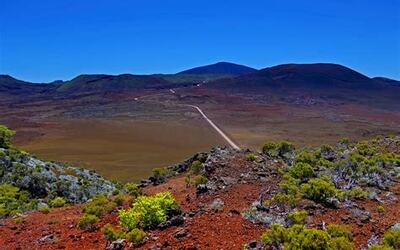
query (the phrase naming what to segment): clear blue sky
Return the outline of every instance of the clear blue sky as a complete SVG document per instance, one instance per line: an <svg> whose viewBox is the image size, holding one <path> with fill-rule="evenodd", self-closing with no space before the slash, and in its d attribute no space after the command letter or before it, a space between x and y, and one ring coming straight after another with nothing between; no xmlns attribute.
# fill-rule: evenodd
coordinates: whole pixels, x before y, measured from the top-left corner
<svg viewBox="0 0 400 250"><path fill-rule="evenodd" d="M291 62L305 63L310 62L333 62L343 64L370 76L385 76L400 79L400 0L377 0L373 1L357 0L295 0L253 0L240 1L228 0L139 0L107 0L0 0L0 73L9 74L21 79L38 82L51 81L57 79L69 79L81 73L171 73L192 67L219 61L230 61L260 68Z"/></svg>

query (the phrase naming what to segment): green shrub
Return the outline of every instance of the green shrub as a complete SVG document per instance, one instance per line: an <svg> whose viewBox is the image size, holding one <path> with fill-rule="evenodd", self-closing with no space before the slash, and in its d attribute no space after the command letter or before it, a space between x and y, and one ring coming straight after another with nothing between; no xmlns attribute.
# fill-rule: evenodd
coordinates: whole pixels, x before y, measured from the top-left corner
<svg viewBox="0 0 400 250"><path fill-rule="evenodd" d="M42 207L38 209L38 211L44 214L48 214L50 211L50 209L48 205L44 205L46 206L42 206Z"/></svg>
<svg viewBox="0 0 400 250"><path fill-rule="evenodd" d="M377 208L376 207L378 213L384 213L385 212L385 208L381 205L378 205Z"/></svg>
<svg viewBox="0 0 400 250"><path fill-rule="evenodd" d="M166 168L155 168L151 171L153 172L153 176L157 178L158 177L162 177L166 176L167 172Z"/></svg>
<svg viewBox="0 0 400 250"><path fill-rule="evenodd" d="M17 217L16 219L15 217L15 222L16 224L20 224L24 222L24 218L22 217Z"/></svg>
<svg viewBox="0 0 400 250"><path fill-rule="evenodd" d="M329 241L330 239L328 234L324 231L312 228L313 229L304 229L299 233L301 234L292 234L291 240L288 245L293 247L288 247L288 249L294 248L298 247L298 249L329 249L330 242Z"/></svg>
<svg viewBox="0 0 400 250"><path fill-rule="evenodd" d="M280 246L285 243L288 239L287 238L288 234L287 229L282 226L278 224L273 224L266 232L262 234L261 239L264 244L273 246L276 249L280 249Z"/></svg>
<svg viewBox="0 0 400 250"><path fill-rule="evenodd" d="M278 155L282 157L283 156L287 153L289 153L295 150L295 146L291 143L286 141L282 141L281 143L280 141L278 148L277 147L278 153Z"/></svg>
<svg viewBox="0 0 400 250"><path fill-rule="evenodd" d="M370 250L397 250L393 248L388 246L373 244L372 246L367 249Z"/></svg>
<svg viewBox="0 0 400 250"><path fill-rule="evenodd" d="M116 205L114 202L108 200L106 196L104 195L98 195L94 197L90 201L83 205L82 210L84 213L94 215L100 218L103 214L108 213L115 209Z"/></svg>
<svg viewBox="0 0 400 250"><path fill-rule="evenodd" d="M190 168L192 174L196 175L200 174L203 169L203 166L201 162L197 160L195 161L193 161Z"/></svg>
<svg viewBox="0 0 400 250"><path fill-rule="evenodd" d="M278 143L270 142L265 143L262 147L262 152L266 155L273 157L279 156L280 157L285 157L286 154L291 152L295 150L295 146L291 143L286 141L283 141Z"/></svg>
<svg viewBox="0 0 400 250"><path fill-rule="evenodd" d="M78 223L78 228L86 230L92 229L93 228L95 223L97 223L99 219L98 218L97 216L90 214L84 214L80 219Z"/></svg>
<svg viewBox="0 0 400 250"><path fill-rule="evenodd" d="M301 225L296 224L288 228L284 228L283 226L277 224L273 224L261 237L261 239L264 244L268 246L271 246L275 249L296 249L319 250L331 249L334 250L347 250L354 249L354 246L350 239L345 236L340 236L330 235L327 231L315 229L313 228L309 229Z"/></svg>
<svg viewBox="0 0 400 250"><path fill-rule="evenodd" d="M20 189L14 186L7 184L0 184L0 218L5 217L11 216L31 210L32 210L36 207L37 201L36 199L30 199L28 192Z"/></svg>
<svg viewBox="0 0 400 250"><path fill-rule="evenodd" d="M191 174L189 173L188 172L185 176L184 180L187 187L190 186L191 182Z"/></svg>
<svg viewBox="0 0 400 250"><path fill-rule="evenodd" d="M292 208L294 208L301 197L301 193L298 187L300 180L293 178L291 175L285 174L283 178L284 180L282 181L278 184L281 189L281 192L276 194L268 201L264 201L264 205L267 206L274 204L278 204L283 205L287 204Z"/></svg>
<svg viewBox="0 0 400 250"><path fill-rule="evenodd" d="M376 154L377 150L375 146L371 145L370 144L361 142L361 143L356 144L356 147L359 153L360 154L364 156L371 156L375 154Z"/></svg>
<svg viewBox="0 0 400 250"><path fill-rule="evenodd" d="M317 166L323 166L331 168L335 167L336 165L335 163L327 160L323 158L321 158L314 164Z"/></svg>
<svg viewBox="0 0 400 250"><path fill-rule="evenodd" d="M303 192L303 196L308 199L313 200L313 201L325 204L329 204L329 199L332 198L336 197L338 191L335 187L331 180L328 178L322 177L320 178L311 179L305 184L301 184L301 188Z"/></svg>
<svg viewBox="0 0 400 250"><path fill-rule="evenodd" d="M335 250L349 250L354 249L354 243L348 240L347 238L343 237L339 237L337 238L332 238L330 241L330 249Z"/></svg>
<svg viewBox="0 0 400 250"><path fill-rule="evenodd" d="M311 165L307 163L301 162L299 162L289 169L289 173L292 177L297 179L306 180L316 175Z"/></svg>
<svg viewBox="0 0 400 250"><path fill-rule="evenodd" d="M61 197L56 197L56 198L50 201L49 203L51 207L56 208L63 207L66 203L66 201Z"/></svg>
<svg viewBox="0 0 400 250"><path fill-rule="evenodd" d="M400 249L400 230L396 230L392 229L388 231L384 234L383 241L383 245L386 246L391 247L395 249Z"/></svg>
<svg viewBox="0 0 400 250"><path fill-rule="evenodd" d="M136 199L133 203L131 209L125 210L120 210L119 213L120 224L126 228L130 231L137 227L145 229L150 229L155 227L162 222L166 221L168 212L178 209L179 207L176 202L172 195L168 192L162 192L152 196L141 196Z"/></svg>
<svg viewBox="0 0 400 250"><path fill-rule="evenodd" d="M295 162L298 163L305 163L310 165L313 166L315 165L317 161L317 157L316 157L315 153L307 149L306 149L302 151L295 157Z"/></svg>
<svg viewBox="0 0 400 250"><path fill-rule="evenodd" d="M193 181L196 186L202 184L207 184L208 182L208 180L205 176L201 175L197 175L199 176L195 176L193 180Z"/></svg>
<svg viewBox="0 0 400 250"><path fill-rule="evenodd" d="M112 191L112 195L115 196L119 194L120 194L120 190L119 189L115 189Z"/></svg>
<svg viewBox="0 0 400 250"><path fill-rule="evenodd" d="M250 152L248 154L247 152L245 156L248 161L254 161L256 159L256 155L254 153Z"/></svg>
<svg viewBox="0 0 400 250"><path fill-rule="evenodd" d="M137 246L143 243L144 242L147 235L144 231L140 229L135 228L126 234L126 240L129 242L131 242L135 245L133 246Z"/></svg>
<svg viewBox="0 0 400 250"><path fill-rule="evenodd" d="M267 155L273 157L271 156L276 156L277 154L276 149L278 148L278 144L273 142L269 142L265 143L262 147L262 152Z"/></svg>
<svg viewBox="0 0 400 250"><path fill-rule="evenodd" d="M352 239L353 241L353 236L351 232L348 227L347 227L343 225L331 224L327 226L327 232L331 237L336 238L343 237L351 241Z"/></svg>
<svg viewBox="0 0 400 250"><path fill-rule="evenodd" d="M143 192L141 188L136 184L134 183L126 183L124 187L126 191L131 197L136 198L141 195L143 194Z"/></svg>
<svg viewBox="0 0 400 250"><path fill-rule="evenodd" d="M368 197L368 193L362 190L363 189L358 186L346 191L346 195L348 198L363 199Z"/></svg>
<svg viewBox="0 0 400 250"><path fill-rule="evenodd" d="M115 230L111 224L105 224L101 229L101 231L104 235L107 241L111 242L120 239L124 239L125 237L125 233L120 230L116 229Z"/></svg>
<svg viewBox="0 0 400 250"><path fill-rule="evenodd" d="M308 215L306 211L304 210L300 210L302 211L296 211L288 214L288 218L290 222L291 225L297 224L301 225L305 225L304 224Z"/></svg>
<svg viewBox="0 0 400 250"><path fill-rule="evenodd" d="M0 125L0 148L9 148L11 145L11 137L15 135L15 131L14 131L3 125Z"/></svg>
<svg viewBox="0 0 400 250"><path fill-rule="evenodd" d="M118 195L117 195L113 198L113 202L119 206L122 206L124 202L125 198L124 195L120 194Z"/></svg>

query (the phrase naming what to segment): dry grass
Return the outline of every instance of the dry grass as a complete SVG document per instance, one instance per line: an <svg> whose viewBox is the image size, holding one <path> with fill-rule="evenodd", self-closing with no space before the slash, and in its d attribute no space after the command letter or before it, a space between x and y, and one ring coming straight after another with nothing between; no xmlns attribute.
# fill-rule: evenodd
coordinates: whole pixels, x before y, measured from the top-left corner
<svg viewBox="0 0 400 250"><path fill-rule="evenodd" d="M107 177L117 179L121 181L136 181L150 175L153 168L176 163L198 151L208 150L214 145L225 143L205 124L197 124L192 122L133 121L128 119L108 120L104 119L100 120L66 120L58 122L45 131L45 136L28 141L21 140L18 146L25 150L45 159L74 163L94 169Z"/></svg>

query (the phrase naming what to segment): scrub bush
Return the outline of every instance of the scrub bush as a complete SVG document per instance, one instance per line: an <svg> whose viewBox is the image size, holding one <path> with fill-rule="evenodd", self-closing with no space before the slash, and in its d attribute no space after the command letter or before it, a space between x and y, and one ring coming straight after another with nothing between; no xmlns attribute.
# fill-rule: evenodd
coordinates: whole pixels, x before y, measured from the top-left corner
<svg viewBox="0 0 400 250"><path fill-rule="evenodd" d="M166 221L168 213L179 208L179 207L172 195L168 192L162 192L152 196L141 196L136 199L133 203L131 208L127 210L120 210L119 213L120 224L124 227L129 231L133 230L135 228L139 228L148 229L155 228L159 224Z"/></svg>

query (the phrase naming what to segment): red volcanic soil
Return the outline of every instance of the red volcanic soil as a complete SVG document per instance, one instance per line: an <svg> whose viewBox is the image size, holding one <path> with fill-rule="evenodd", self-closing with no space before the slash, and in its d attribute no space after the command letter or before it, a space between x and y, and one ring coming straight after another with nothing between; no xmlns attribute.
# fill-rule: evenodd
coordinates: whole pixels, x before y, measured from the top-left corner
<svg viewBox="0 0 400 250"><path fill-rule="evenodd" d="M256 238L266 229L262 226L243 220L240 213L257 198L261 185L247 184L242 184L235 186L228 190L212 196L206 196L196 199L195 188L185 188L184 176L173 179L162 185L147 188L146 193L151 194L168 190L173 194L185 212L189 212L197 207L200 203L207 204L218 198L222 199L225 204L222 211L210 211L198 214L188 219L182 227L172 227L165 230L155 230L147 233L155 236L139 249L147 249L154 245L168 245L167 249L241 249L246 242ZM16 224L14 219L3 220L0 229L0 249L105 249L106 241L100 231L88 232L76 228L77 223L82 214L79 205L51 210L50 214L43 214L39 212L28 213L21 224ZM103 218L97 226L98 228L107 223L117 225L117 214L110 214ZM189 235L182 239L175 238L174 234L182 228L186 228ZM55 239L40 243L39 239L51 234Z"/></svg>
<svg viewBox="0 0 400 250"><path fill-rule="evenodd" d="M279 178L274 171L279 167L279 163L270 163L270 173L266 180L262 181L258 179L238 182L217 191L197 196L195 187L186 187L184 176L180 175L169 180L165 183L157 186L150 186L145 189L145 194L152 194L162 191L168 191L172 193L183 210L187 215L184 224L178 227L171 227L164 230L155 230L147 231L150 239L138 249L146 249L158 247L162 249L243 249L243 245L250 241L259 239L260 235L268 228L264 225L252 223L242 218L241 213L257 199L262 189L267 188L276 188ZM98 230L93 232L79 230L76 226L79 219L82 215L80 205L52 209L49 214L34 212L27 214L22 223L16 223L13 218L0 220L0 249L72 249L104 249L107 243L102 233ZM366 222L362 222L346 208L323 208L310 213L308 225L322 228L323 224L335 223L351 225L353 232L357 249L365 246L371 235L376 234L379 238L392 225L399 222L400 201L397 199L384 204L385 212L380 214L377 210L378 202L370 200L358 200L352 208L358 208L370 212L371 218ZM244 173L250 173L254 167L253 163L245 160L242 154L229 158L224 167L215 169L217 176L239 177ZM103 217L96 227L100 229L106 222L118 226L117 212L114 212ZM206 209L217 198L222 200L224 204L220 210ZM388 190L399 198L400 192L400 185L398 182ZM186 236L178 238L174 235L182 230L186 230ZM388 191L383 191L381 195Z"/></svg>

